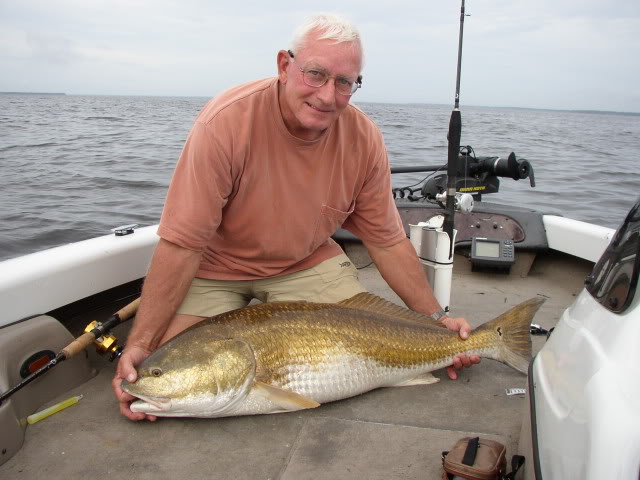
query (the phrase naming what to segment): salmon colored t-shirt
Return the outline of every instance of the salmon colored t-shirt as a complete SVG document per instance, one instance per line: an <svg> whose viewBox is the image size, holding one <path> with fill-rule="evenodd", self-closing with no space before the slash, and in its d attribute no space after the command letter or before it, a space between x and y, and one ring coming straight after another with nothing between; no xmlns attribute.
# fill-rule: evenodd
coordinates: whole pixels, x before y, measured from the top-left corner
<svg viewBox="0 0 640 480"><path fill-rule="evenodd" d="M161 237L180 246L204 253L196 277L225 280L252 280L283 275L314 266L341 253L341 248L329 237L341 226L372 245L383 247L394 245L407 237L392 197L388 159L380 131L362 111L352 105L348 106L334 123L315 141L305 141L291 135L284 124L278 104L278 78L271 78L253 82L230 89L208 103L198 116L188 137L171 182L158 231Z"/></svg>

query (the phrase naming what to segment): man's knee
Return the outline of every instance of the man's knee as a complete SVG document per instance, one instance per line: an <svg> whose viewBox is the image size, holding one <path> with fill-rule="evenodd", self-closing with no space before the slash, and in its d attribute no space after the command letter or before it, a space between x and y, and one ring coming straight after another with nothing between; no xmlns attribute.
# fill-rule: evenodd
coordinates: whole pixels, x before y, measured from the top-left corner
<svg viewBox="0 0 640 480"><path fill-rule="evenodd" d="M214 280L199 278L195 278L182 303L178 309L177 315L186 315L202 317L211 317L228 311L246 306L251 299L250 290L250 282Z"/></svg>
<svg viewBox="0 0 640 480"><path fill-rule="evenodd" d="M343 254L323 262L306 270L288 275L280 279L276 279L263 285L265 289L269 291L268 301L301 300L323 303L334 303L351 297L366 290L359 281L357 270L347 256Z"/></svg>

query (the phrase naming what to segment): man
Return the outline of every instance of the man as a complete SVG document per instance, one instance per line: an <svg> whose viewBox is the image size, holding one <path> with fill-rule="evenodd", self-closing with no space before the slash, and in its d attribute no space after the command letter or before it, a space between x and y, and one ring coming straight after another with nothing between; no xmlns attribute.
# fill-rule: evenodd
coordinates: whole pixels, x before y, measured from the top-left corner
<svg viewBox="0 0 640 480"><path fill-rule="evenodd" d="M358 32L348 21L334 15L312 17L296 31L290 50L277 53L278 77L240 85L214 98L200 113L189 135L172 180L158 230L160 238L144 286L141 305L113 382L122 414L133 420L156 417L130 412L129 403L134 399L120 389L121 379L136 380L135 367L162 343L204 318L246 305L253 297L263 301L294 300L336 302L366 290L357 281L357 271L330 236L342 225L360 237L385 280L411 309L437 317L444 325L466 338L471 330L465 319L443 316L405 232L392 199L388 161L380 131L360 110L349 104L351 96L360 87L363 53ZM456 369L479 362L479 357L458 356L453 364ZM450 368L449 377L455 378L454 368Z"/></svg>

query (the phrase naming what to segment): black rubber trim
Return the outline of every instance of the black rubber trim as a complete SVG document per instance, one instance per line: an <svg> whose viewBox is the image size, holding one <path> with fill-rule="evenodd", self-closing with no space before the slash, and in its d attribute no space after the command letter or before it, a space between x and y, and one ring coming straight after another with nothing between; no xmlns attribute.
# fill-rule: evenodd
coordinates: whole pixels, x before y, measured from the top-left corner
<svg viewBox="0 0 640 480"><path fill-rule="evenodd" d="M48 312L44 312L28 316L7 324L0 326L0 330L32 319L42 315L48 315L63 323L64 323L70 318L85 312L94 310L119 301L123 306L130 302L132 297L140 296L144 277L106 290L57 308Z"/></svg>
<svg viewBox="0 0 640 480"><path fill-rule="evenodd" d="M37 313L39 314L34 314L26 317L7 324L0 326L0 330L6 328L10 327L17 324L24 322L43 315L46 315L46 313Z"/></svg>
<svg viewBox="0 0 640 480"><path fill-rule="evenodd" d="M538 445L537 424L535 398L535 388L533 376L533 369L537 354L530 363L528 371L528 383L530 407L531 433L532 437L532 448L534 471L535 480L543 480L540 465L540 458Z"/></svg>
<svg viewBox="0 0 640 480"><path fill-rule="evenodd" d="M132 297L139 296L141 291L144 277L106 290L57 308L46 313L64 323L68 318L112 304L115 300L130 302Z"/></svg>

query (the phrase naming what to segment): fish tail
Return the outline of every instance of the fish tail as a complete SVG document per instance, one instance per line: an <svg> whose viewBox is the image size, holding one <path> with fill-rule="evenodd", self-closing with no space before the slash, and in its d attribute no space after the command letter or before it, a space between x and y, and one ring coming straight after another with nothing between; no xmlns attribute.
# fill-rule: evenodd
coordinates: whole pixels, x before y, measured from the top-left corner
<svg viewBox="0 0 640 480"><path fill-rule="evenodd" d="M529 366L531 355L531 348L530 327L532 319L546 299L539 297L534 297L514 307L493 320L483 325L481 328L494 331L496 335L498 346L498 356L496 359L508 365L521 372L526 374Z"/></svg>

